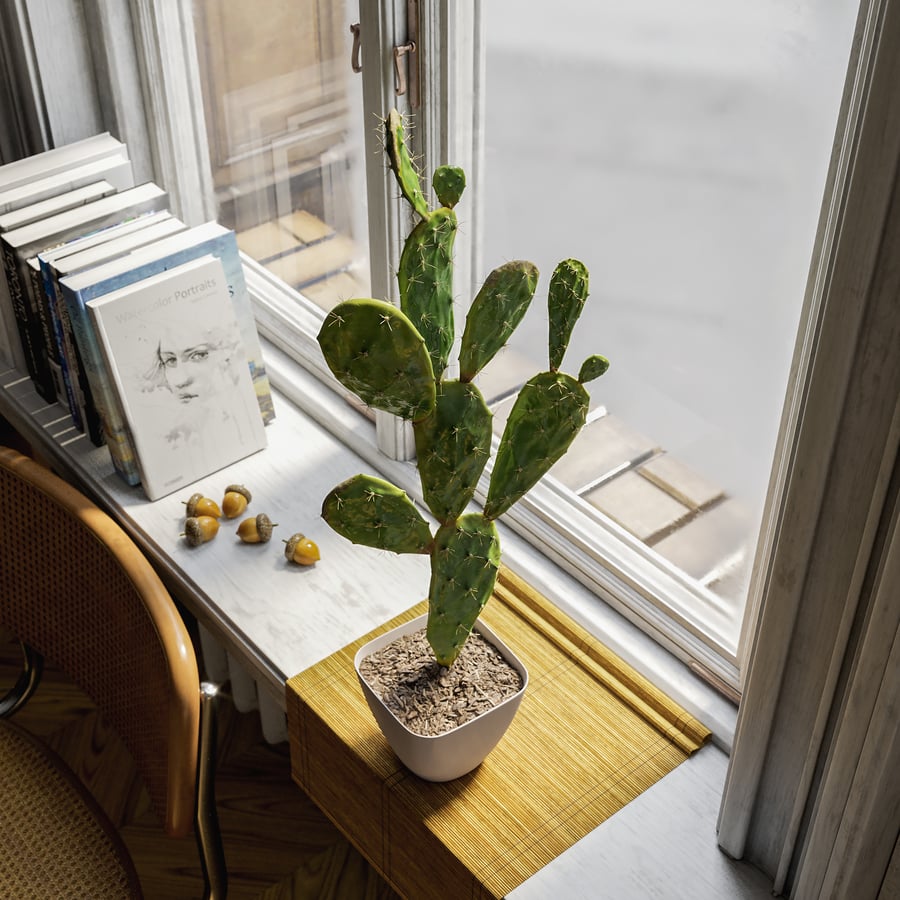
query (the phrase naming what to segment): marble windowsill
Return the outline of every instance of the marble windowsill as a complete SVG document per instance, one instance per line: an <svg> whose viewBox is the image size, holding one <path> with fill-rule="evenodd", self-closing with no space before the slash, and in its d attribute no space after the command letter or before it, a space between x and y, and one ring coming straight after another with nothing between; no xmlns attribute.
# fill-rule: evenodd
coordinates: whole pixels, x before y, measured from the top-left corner
<svg viewBox="0 0 900 900"><path fill-rule="evenodd" d="M0 412L47 457L121 522L159 567L174 592L223 647L245 667L268 697L283 709L285 680L411 606L428 587L427 559L358 548L333 534L318 516L322 497L339 480L374 466L399 483L411 477L412 466L377 458L370 425L276 348L267 344L264 350L276 392L276 420L267 430L268 448L191 486L215 498L229 482L245 483L254 493L251 511L268 513L279 525L270 545L242 545L226 522L214 542L190 549L179 536L187 491L152 502L115 476L105 448L95 448L72 428L63 408L40 401L26 376L13 370L0 374ZM538 897L563 888L570 897L761 897L769 894L768 880L747 865L728 861L715 846L715 824L735 717L735 708L629 622L603 604L566 572L545 560L516 535L504 529L504 561L713 730L715 741L515 891L513 897ZM300 568L284 562L280 541L301 530L319 543L323 560L313 568ZM665 873L668 862L697 872L678 876L684 891Z"/></svg>

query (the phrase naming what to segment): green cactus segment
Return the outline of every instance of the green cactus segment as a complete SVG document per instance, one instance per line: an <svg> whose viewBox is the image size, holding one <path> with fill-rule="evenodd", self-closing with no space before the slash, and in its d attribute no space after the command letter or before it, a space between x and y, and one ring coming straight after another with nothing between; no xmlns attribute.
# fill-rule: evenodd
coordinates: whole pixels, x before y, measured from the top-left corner
<svg viewBox="0 0 900 900"><path fill-rule="evenodd" d="M318 335L318 340L328 365L340 382L370 406L413 420L428 414L434 408L435 400L434 374L424 340L421 335L400 310L385 302L371 299L354 299L338 304L327 315Z"/></svg>
<svg viewBox="0 0 900 900"><path fill-rule="evenodd" d="M385 122L385 147L390 166L395 175L403 195L422 218L427 218L429 214L428 205L421 188L419 175L412 162L407 145L402 115L396 110L391 110Z"/></svg>
<svg viewBox="0 0 900 900"><path fill-rule="evenodd" d="M460 167L445 165L437 168L433 174L432 185L442 207L453 208L458 203L467 183L464 172Z"/></svg>
<svg viewBox="0 0 900 900"><path fill-rule="evenodd" d="M549 365L552 372L558 370L562 363L574 326L580 315L588 295L588 272L583 263L573 258L561 262L555 269L550 282L548 300L549 322Z"/></svg>
<svg viewBox="0 0 900 900"><path fill-rule="evenodd" d="M430 354L435 377L439 378L446 367L454 337L452 252L457 229L456 215L451 209L442 208L435 211L426 219L418 223L407 239L402 252L397 276L400 290L401 308L424 338Z"/></svg>
<svg viewBox="0 0 900 900"><path fill-rule="evenodd" d="M529 261L512 261L501 266L490 273L472 304L467 317L460 350L460 376L462 381L471 381L507 341L524 316L534 295L539 275L537 267Z"/></svg>
<svg viewBox="0 0 900 900"><path fill-rule="evenodd" d="M556 372L544 372L535 376L523 386L509 415L498 450L484 510L486 518L494 519L501 515L539 480L566 451L585 422L589 405L589 396L584 387L568 374Z"/></svg>
<svg viewBox="0 0 900 900"><path fill-rule="evenodd" d="M397 553L428 553L431 547L432 537L429 526L404 491L386 481L371 475L356 475L337 486L324 498L321 515L332 529L354 543L391 551Z"/></svg>
<svg viewBox="0 0 900 900"><path fill-rule="evenodd" d="M426 635L439 664L446 666L452 665L466 640L479 614L490 597L496 580L500 558L499 538L495 525L480 514L466 514L454 522L440 527L437 532L432 557L432 567Z"/></svg>
<svg viewBox="0 0 900 900"><path fill-rule="evenodd" d="M440 522L452 521L460 515L473 497L478 480L489 456L492 433L491 425L492 417L478 388L473 384L466 384L456 381L441 382L434 412L414 424L418 468L423 488L424 498L430 510Z"/></svg>
<svg viewBox="0 0 900 900"><path fill-rule="evenodd" d="M592 355L585 360L580 369L578 379L579 383L585 384L605 374L609 367L609 360L600 355Z"/></svg>

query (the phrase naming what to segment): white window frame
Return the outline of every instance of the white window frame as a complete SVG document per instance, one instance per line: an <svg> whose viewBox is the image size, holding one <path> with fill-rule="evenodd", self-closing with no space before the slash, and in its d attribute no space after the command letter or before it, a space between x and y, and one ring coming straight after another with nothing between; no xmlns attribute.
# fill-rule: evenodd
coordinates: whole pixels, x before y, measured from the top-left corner
<svg viewBox="0 0 900 900"><path fill-rule="evenodd" d="M900 786L896 777L900 756L896 710L900 697L897 639L900 635L900 499L900 281L896 263L900 249L900 11L899 0L874 0L862 4L854 48L858 74L845 97L840 138L829 177L831 202L823 211L807 314L798 340L791 394L779 441L779 467L767 505L764 538L757 561L758 608L750 610L747 625L749 661L719 825L719 842L730 856L749 858L773 876L775 890L799 898L827 896L876 896L894 851Z"/></svg>

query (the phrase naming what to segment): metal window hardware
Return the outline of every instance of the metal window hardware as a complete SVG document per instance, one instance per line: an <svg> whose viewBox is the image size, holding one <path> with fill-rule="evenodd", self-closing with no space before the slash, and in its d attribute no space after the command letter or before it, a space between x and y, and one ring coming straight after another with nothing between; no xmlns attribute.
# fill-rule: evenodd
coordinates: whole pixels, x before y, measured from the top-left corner
<svg viewBox="0 0 900 900"><path fill-rule="evenodd" d="M360 23L350 24L350 31L353 35L353 41L351 53L351 68L354 73L359 73L363 70L359 60L360 58L360 31L361 27Z"/></svg>
<svg viewBox="0 0 900 900"><path fill-rule="evenodd" d="M417 109L419 105L419 73L417 47L415 37L418 33L418 0L407 0L407 33L413 36L407 43L395 46L392 52L396 96L408 95L410 109ZM362 65L360 61L361 35L361 23L350 24L349 29L353 36L351 55L351 67L353 72L358 73L362 71ZM405 67L403 63L403 57L407 57Z"/></svg>
<svg viewBox="0 0 900 900"><path fill-rule="evenodd" d="M415 109L418 105L417 50L415 42L412 41L406 44L393 47L393 53L396 95L401 96L407 94L407 85L406 70L401 64L402 56L409 55L408 68L410 73L409 86L409 94L410 106Z"/></svg>

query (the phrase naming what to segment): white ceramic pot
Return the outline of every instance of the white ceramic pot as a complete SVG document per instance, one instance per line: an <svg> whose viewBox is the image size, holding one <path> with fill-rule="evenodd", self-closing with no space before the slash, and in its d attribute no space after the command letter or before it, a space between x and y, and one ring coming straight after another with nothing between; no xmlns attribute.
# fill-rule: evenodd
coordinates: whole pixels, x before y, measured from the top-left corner
<svg viewBox="0 0 900 900"><path fill-rule="evenodd" d="M496 706L452 730L435 736L427 736L413 733L389 710L361 676L359 669L361 660L402 636L417 631L425 626L427 615L422 615L368 642L357 651L354 660L355 669L369 707L384 736L398 757L413 773L426 780L434 782L448 781L466 774L478 766L496 745L514 718L527 686L528 676L526 668L505 644L480 619L474 628L502 654L522 676L523 683L519 691Z"/></svg>

